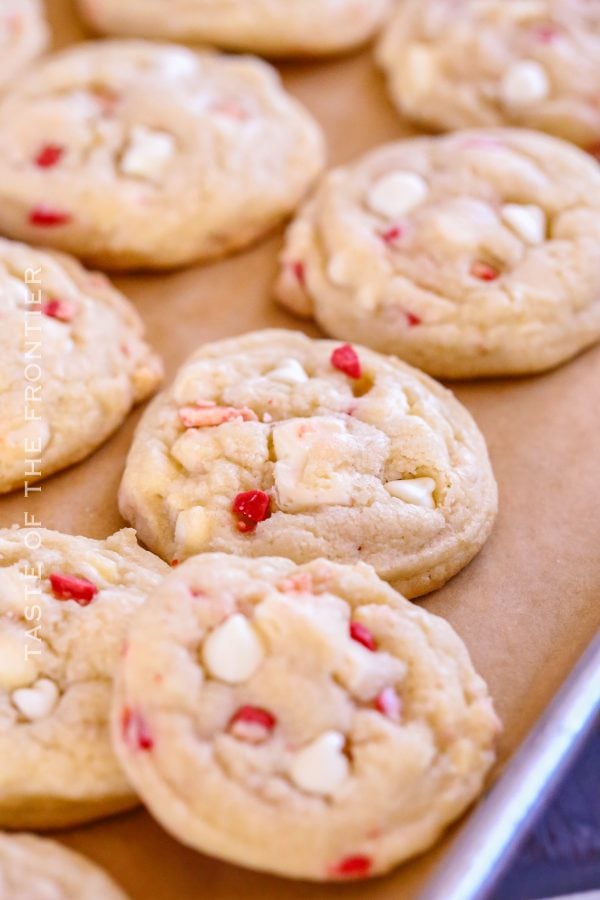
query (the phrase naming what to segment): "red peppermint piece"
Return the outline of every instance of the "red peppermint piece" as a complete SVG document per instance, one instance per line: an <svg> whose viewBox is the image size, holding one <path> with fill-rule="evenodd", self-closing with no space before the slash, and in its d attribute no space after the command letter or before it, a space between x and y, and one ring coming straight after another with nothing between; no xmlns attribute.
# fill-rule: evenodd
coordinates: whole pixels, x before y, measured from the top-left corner
<svg viewBox="0 0 600 900"><path fill-rule="evenodd" d="M72 216L68 212L52 208L43 204L39 204L30 211L29 216L29 223L36 226L45 227L56 227L68 224L72 221Z"/></svg>
<svg viewBox="0 0 600 900"><path fill-rule="evenodd" d="M362 374L362 370L359 358L354 348L348 344L335 348L331 356L331 363L333 367L354 379L359 379Z"/></svg>
<svg viewBox="0 0 600 900"><path fill-rule="evenodd" d="M551 23L545 23L537 26L533 29L533 33L536 39L543 43L550 43L558 37L560 32L558 27Z"/></svg>
<svg viewBox="0 0 600 900"><path fill-rule="evenodd" d="M49 578L54 596L58 599L63 600L74 600L81 606L86 606L90 604L95 596L98 592L98 588L91 582L86 579L60 573L50 573Z"/></svg>
<svg viewBox="0 0 600 900"><path fill-rule="evenodd" d="M407 323L410 327L415 327L422 324L422 318L419 316L409 311L405 312Z"/></svg>
<svg viewBox="0 0 600 900"><path fill-rule="evenodd" d="M121 721L121 725L122 735L125 742L131 749L148 751L152 749L154 745L154 741L147 725L140 714L128 708L124 708L122 712Z"/></svg>
<svg viewBox="0 0 600 900"><path fill-rule="evenodd" d="M276 718L269 712L262 708L247 705L239 708L230 721L228 729L232 735L241 740L251 743L259 743L265 740L274 729L276 725Z"/></svg>
<svg viewBox="0 0 600 900"><path fill-rule="evenodd" d="M486 282L490 282L494 281L499 277L500 273L498 269L491 265L481 261L476 261L472 264L470 272L473 277Z"/></svg>
<svg viewBox="0 0 600 900"><path fill-rule="evenodd" d="M242 517L242 521L238 525L239 530L243 532L247 532L255 530L257 524L269 518L271 513L270 510L270 498L268 494L263 491L257 490L237 494L232 506L233 512Z"/></svg>
<svg viewBox="0 0 600 900"><path fill-rule="evenodd" d="M387 245L392 245L405 236L406 230L404 227L397 225L391 227L385 231L379 233L382 239Z"/></svg>
<svg viewBox="0 0 600 900"><path fill-rule="evenodd" d="M373 636L367 627L361 623L356 621L352 621L349 629L351 638L364 646L369 650L374 652L377 648L376 642Z"/></svg>
<svg viewBox="0 0 600 900"><path fill-rule="evenodd" d="M331 870L332 877L354 879L366 878L370 874L372 867L372 861L369 857L362 855L355 855L346 857L334 865Z"/></svg>
<svg viewBox="0 0 600 900"><path fill-rule="evenodd" d="M210 405L199 404L195 406L189 406L179 409L179 415L183 424L187 428L213 427L240 419L246 422L259 420L256 414L248 408L222 407L214 404Z"/></svg>
<svg viewBox="0 0 600 900"><path fill-rule="evenodd" d="M291 269L296 279L300 286L304 288L306 286L306 282L305 267L303 262L299 261L294 261L291 265Z"/></svg>
<svg viewBox="0 0 600 900"><path fill-rule="evenodd" d="M51 168L57 165L63 157L65 151L63 147L59 145L49 144L42 147L35 159L36 165L41 168Z"/></svg>
<svg viewBox="0 0 600 900"><path fill-rule="evenodd" d="M402 702L396 691L393 687L387 687L381 691L375 700L375 706L378 711L389 718L395 721L399 721L402 711Z"/></svg>
<svg viewBox="0 0 600 900"><path fill-rule="evenodd" d="M70 322L74 317L76 313L76 309L75 305L67 301L56 298L52 298L43 302L41 310L44 315L58 320L64 322Z"/></svg>

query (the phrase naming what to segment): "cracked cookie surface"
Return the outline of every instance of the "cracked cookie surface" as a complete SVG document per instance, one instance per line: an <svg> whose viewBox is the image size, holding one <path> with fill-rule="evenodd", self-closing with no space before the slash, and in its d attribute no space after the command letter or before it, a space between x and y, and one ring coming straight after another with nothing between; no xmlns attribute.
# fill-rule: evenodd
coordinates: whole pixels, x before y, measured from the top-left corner
<svg viewBox="0 0 600 900"><path fill-rule="evenodd" d="M114 756L109 738L107 720L114 672L131 617L168 570L163 562L137 545L133 530L125 529L102 542L40 529L5 529L0 531L0 736L0 826L7 828L57 828L79 823L135 806L137 801Z"/></svg>
<svg viewBox="0 0 600 900"><path fill-rule="evenodd" d="M594 160L571 145L541 133L512 129L492 129L410 139L376 148L354 164L328 173L289 228L277 290L279 300L297 314L313 316L327 333L342 340L357 340L379 351L393 353L436 376L451 378L524 374L557 366L600 339L600 169Z"/></svg>
<svg viewBox="0 0 600 900"><path fill-rule="evenodd" d="M0 11L0 90L4 90L45 49L49 41L49 32L44 14L41 0L2 0Z"/></svg>
<svg viewBox="0 0 600 900"><path fill-rule="evenodd" d="M595 0L480 0L457 4L451 0L407 0L399 4L381 41L378 53L380 63L388 77L391 96L403 114L436 129L451 130L475 126L513 125L538 129L575 142L593 152L600 153L600 106L597 95L600 78L600 7Z"/></svg>
<svg viewBox="0 0 600 900"><path fill-rule="evenodd" d="M5 900L126 900L126 896L102 869L83 856L57 842L27 834L5 835L0 833L0 896Z"/></svg>
<svg viewBox="0 0 600 900"><path fill-rule="evenodd" d="M133 405L153 394L162 377L162 362L145 342L142 323L132 305L101 274L85 271L75 260L63 255L41 251L22 244L0 239L0 353L0 492L5 492L47 476L88 456L123 422Z"/></svg>
<svg viewBox="0 0 600 900"><path fill-rule="evenodd" d="M126 36L156 38L215 45L227 49L248 51L274 56L320 56L347 50L367 41L380 26L390 6L389 0L294 0L293 4L285 0L228 0L227 4L219 0L131 0L126 4L113 0L78 0L82 14L90 26L101 32Z"/></svg>
<svg viewBox="0 0 600 900"><path fill-rule="evenodd" d="M287 876L317 880L357 878L380 874L431 845L479 794L493 760L498 723L485 683L475 672L464 645L448 623L401 598L366 565L340 566L320 559L300 567L285 559L248 559L208 553L187 561L159 586L135 620L115 684L112 725L116 750L129 778L157 819L184 843L222 859Z"/></svg>
<svg viewBox="0 0 600 900"><path fill-rule="evenodd" d="M67 251L101 268L169 268L215 257L242 247L266 232L292 212L324 164L324 146L319 128L308 114L282 87L276 71L260 60L196 53L182 47L139 41L105 41L76 45L39 63L0 105L0 133L3 149L0 165L0 227L10 236Z"/></svg>
<svg viewBox="0 0 600 900"><path fill-rule="evenodd" d="M437 588L472 559L489 535L497 508L496 486L483 438L466 409L444 388L399 361L361 348L314 340L292 331L268 330L205 345L182 366L172 387L155 399L140 423L129 455L120 491L121 514L137 529L143 543L171 562L208 550L253 556L278 555L302 562L322 556L337 562L369 562L384 578L412 597Z"/></svg>

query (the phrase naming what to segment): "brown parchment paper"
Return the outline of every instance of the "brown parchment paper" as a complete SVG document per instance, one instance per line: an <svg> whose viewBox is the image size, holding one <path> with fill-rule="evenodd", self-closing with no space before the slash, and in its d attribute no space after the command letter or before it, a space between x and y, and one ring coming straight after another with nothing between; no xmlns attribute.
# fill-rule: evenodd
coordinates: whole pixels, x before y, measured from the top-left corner
<svg viewBox="0 0 600 900"><path fill-rule="evenodd" d="M600 346L557 371L535 378L455 385L458 396L474 414L487 439L501 492L501 511L495 531L479 558L442 590L424 599L427 609L448 618L467 643L476 666L488 682L505 726L496 778L600 626ZM174 841L142 810L59 835L61 840L104 865L135 900L185 900L189 898L294 900L337 897L402 900L416 896L450 844L456 828L437 848L382 879L360 884L329 886L289 882L239 869L194 853ZM203 342L266 326L301 328L311 335L318 332L275 307L270 297L282 232L244 253L213 265L158 277L120 277L116 283L133 300L146 322L150 339L165 358L168 379L190 352ZM410 133L387 101L369 50L353 58L281 67L286 86L311 109L326 130L332 164L348 160L375 144ZM125 456L140 412L136 412L106 445L82 464L43 483L42 493L34 500L15 495L0 501L0 526L23 522L24 511L36 513L46 527L102 538L122 526L115 499ZM85 37L70 0L47 0L57 47Z"/></svg>

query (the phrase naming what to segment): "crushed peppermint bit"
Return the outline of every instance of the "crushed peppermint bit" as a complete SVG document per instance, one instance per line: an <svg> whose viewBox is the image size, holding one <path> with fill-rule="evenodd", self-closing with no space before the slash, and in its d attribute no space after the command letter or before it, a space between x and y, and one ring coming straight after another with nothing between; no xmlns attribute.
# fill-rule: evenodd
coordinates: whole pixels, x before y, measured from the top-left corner
<svg viewBox="0 0 600 900"><path fill-rule="evenodd" d="M499 270L490 264L480 261L476 261L471 265L470 273L473 277L486 282L491 282L497 280L500 274Z"/></svg>
<svg viewBox="0 0 600 900"><path fill-rule="evenodd" d="M409 311L405 311L405 315L407 323L409 327L415 327L421 325L423 321L421 317Z"/></svg>
<svg viewBox="0 0 600 900"><path fill-rule="evenodd" d="M203 403L195 406L182 407L179 411L180 419L186 428L213 427L240 419L245 422L258 421L257 415L251 410L247 408L224 407L213 404L209 405Z"/></svg>
<svg viewBox="0 0 600 900"><path fill-rule="evenodd" d="M43 302L41 308L42 314L48 317L56 319L62 322L71 322L77 311L75 305L68 301L56 298L52 298Z"/></svg>
<svg viewBox="0 0 600 900"><path fill-rule="evenodd" d="M558 37L560 33L560 29L552 23L548 22L535 26L532 31L533 34L536 39L543 43L550 43Z"/></svg>
<svg viewBox="0 0 600 900"><path fill-rule="evenodd" d="M35 159L35 164L40 168L51 168L57 165L61 160L65 152L65 148L59 145L49 144L41 148Z"/></svg>
<svg viewBox="0 0 600 900"><path fill-rule="evenodd" d="M56 227L69 224L72 220L71 214L65 211L54 209L44 204L39 204L30 211L28 218L29 224L42 227Z"/></svg>
<svg viewBox="0 0 600 900"><path fill-rule="evenodd" d="M271 713L262 708L247 705L240 707L230 720L228 730L235 738L252 743L259 743L265 740L275 728L277 720Z"/></svg>
<svg viewBox="0 0 600 900"><path fill-rule="evenodd" d="M373 652L377 651L377 644L371 632L366 626L359 622L354 621L350 623L349 631L351 638L361 644L369 650Z"/></svg>
<svg viewBox="0 0 600 900"><path fill-rule="evenodd" d="M296 280L301 287L306 287L306 275L304 263L300 261L295 261L291 263L291 269Z"/></svg>
<svg viewBox="0 0 600 900"><path fill-rule="evenodd" d="M402 226L397 225L391 227L383 232L379 232L379 235L384 242L389 245L392 245L403 238L406 234L406 228Z"/></svg>
<svg viewBox="0 0 600 900"><path fill-rule="evenodd" d="M363 373L358 355L353 347L349 343L338 347L334 350L331 356L331 363L333 367L354 379L359 379Z"/></svg>
<svg viewBox="0 0 600 900"><path fill-rule="evenodd" d="M279 590L285 593L313 593L313 581L310 572L298 572L287 577L281 580L277 586Z"/></svg>
<svg viewBox="0 0 600 900"><path fill-rule="evenodd" d="M362 855L355 855L346 857L334 865L330 871L332 877L353 879L366 878L370 874L372 867L372 861L369 857Z"/></svg>
<svg viewBox="0 0 600 900"><path fill-rule="evenodd" d="M146 724L140 714L128 708L124 708L122 712L121 721L121 725L123 738L126 743L131 749L148 751L154 747L154 741Z"/></svg>
<svg viewBox="0 0 600 900"><path fill-rule="evenodd" d="M56 599L65 600L74 600L81 606L86 606L90 604L98 592L98 588L93 583L86 579L60 573L50 573L49 578L53 593Z"/></svg>
<svg viewBox="0 0 600 900"><path fill-rule="evenodd" d="M375 700L375 708L381 713L394 721L399 721L402 713L402 702L396 691L393 687L387 687L379 693Z"/></svg>
<svg viewBox="0 0 600 900"><path fill-rule="evenodd" d="M242 518L237 524L238 530L244 533L253 532L256 528L257 524L269 518L271 514L270 506L271 500L268 494L263 491L255 490L254 491L244 492L237 495L232 506L232 511Z"/></svg>

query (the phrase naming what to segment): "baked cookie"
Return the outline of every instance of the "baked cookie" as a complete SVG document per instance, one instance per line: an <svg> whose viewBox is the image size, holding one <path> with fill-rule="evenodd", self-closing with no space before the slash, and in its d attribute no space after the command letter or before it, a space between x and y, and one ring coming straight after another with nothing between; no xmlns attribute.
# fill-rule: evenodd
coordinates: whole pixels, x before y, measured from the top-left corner
<svg viewBox="0 0 600 900"><path fill-rule="evenodd" d="M156 0L152 3L142 0L130 0L125 5L116 0L77 0L85 20L96 30L103 33L137 37L160 38L210 44L227 49L250 51L276 57L287 56L308 57L332 54L356 47L370 38L381 25L390 6L390 0L292 0L254 0L250 3L244 0Z"/></svg>
<svg viewBox="0 0 600 900"><path fill-rule="evenodd" d="M21 74L30 62L43 52L49 42L49 32L44 14L41 0L2 0L0 8L0 90L5 89L11 81Z"/></svg>
<svg viewBox="0 0 600 900"><path fill-rule="evenodd" d="M120 492L120 509L148 547L169 561L180 561L199 552L213 551L250 556L285 556L299 563L322 557L338 562L366 562L410 597L438 588L472 559L489 535L496 512L496 486L483 439L471 417L449 391L399 361L364 349L313 340L293 331L268 330L205 345L182 367L172 387L157 398L141 421L129 455Z"/></svg>
<svg viewBox="0 0 600 900"><path fill-rule="evenodd" d="M10 835L0 834L0 896L5 900L126 900L126 896L103 870L81 855L56 842L27 834Z"/></svg>
<svg viewBox="0 0 600 900"><path fill-rule="evenodd" d="M1 313L0 346L0 493L32 483L86 457L120 425L133 405L153 393L162 377L162 364L143 339L143 325L132 305L102 275L85 271L74 259L0 239L0 295Z"/></svg>
<svg viewBox="0 0 600 900"><path fill-rule="evenodd" d="M431 128L449 130L475 126L517 125L546 131L578 144L593 152L600 152L600 104L597 97L600 80L600 4L595 0L473 0L457 3L452 0L405 0L398 4L379 46L378 59L388 78L391 95L402 114Z"/></svg>
<svg viewBox="0 0 600 900"><path fill-rule="evenodd" d="M289 230L277 292L280 301L294 312L314 317L327 333L341 340L356 340L382 352L393 353L437 377L456 378L524 374L556 367L600 338L600 167L576 147L540 133L503 128L432 138L415 138L380 147L351 166L328 173Z"/></svg>
<svg viewBox="0 0 600 900"><path fill-rule="evenodd" d="M492 762L499 724L484 682L475 672L464 645L447 622L401 598L366 565L340 566L321 559L300 567L279 558L248 559L208 553L187 561L159 586L132 625L127 652L116 678L112 720L115 749L126 773L153 815L183 843L224 860L290 877L320 880L378 876L431 845L479 794Z"/></svg>
<svg viewBox="0 0 600 900"><path fill-rule="evenodd" d="M80 43L40 63L0 105L0 228L8 235L66 250L101 268L167 268L205 260L244 246L290 215L324 164L324 147L320 130L303 108L284 92L276 72L264 62L248 58L229 58L210 53L198 54L181 47L139 41Z"/></svg>
<svg viewBox="0 0 600 900"><path fill-rule="evenodd" d="M40 529L5 529L0 531L0 796L0 826L6 828L54 828L76 824L134 806L137 801L113 755L106 726L114 670L130 619L168 569L163 562L138 546L133 531L125 529L102 542Z"/></svg>

